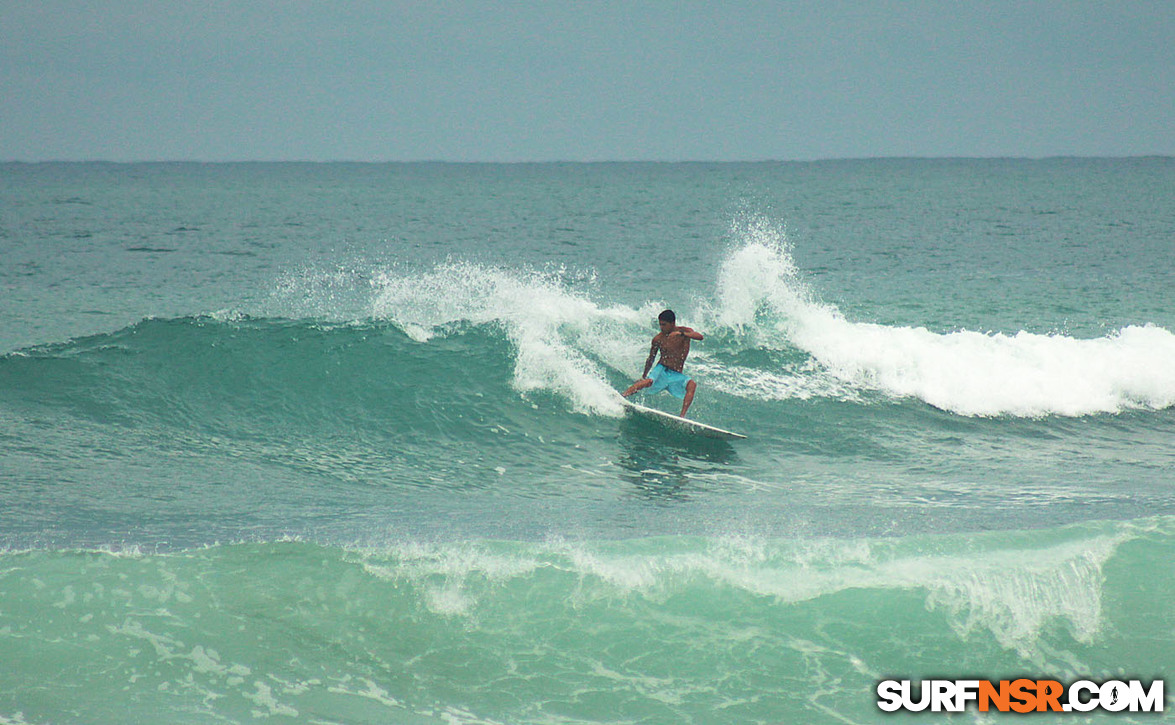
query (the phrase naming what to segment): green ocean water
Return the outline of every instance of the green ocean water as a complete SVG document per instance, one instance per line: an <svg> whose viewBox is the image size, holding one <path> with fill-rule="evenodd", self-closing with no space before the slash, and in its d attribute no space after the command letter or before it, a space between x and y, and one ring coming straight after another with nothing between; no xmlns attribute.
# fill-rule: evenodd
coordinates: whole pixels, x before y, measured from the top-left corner
<svg viewBox="0 0 1175 725"><path fill-rule="evenodd" d="M388 165L0 164L0 663L0 722L786 723L1015 720L978 714L889 716L876 708L875 683L885 678L1166 678L1175 663L1175 452L1175 198L1175 162L1162 159L890 160L788 164ZM624 414L614 394L638 376L663 307L705 334L686 363L700 388L691 416L750 436L736 444L698 439ZM1166 715L1091 713L1033 717L1043 722L1163 722Z"/></svg>

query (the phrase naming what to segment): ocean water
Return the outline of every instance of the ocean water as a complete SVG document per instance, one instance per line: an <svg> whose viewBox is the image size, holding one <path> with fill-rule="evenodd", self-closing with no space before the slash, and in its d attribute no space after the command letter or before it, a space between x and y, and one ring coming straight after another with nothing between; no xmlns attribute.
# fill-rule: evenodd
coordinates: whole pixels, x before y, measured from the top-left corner
<svg viewBox="0 0 1175 725"><path fill-rule="evenodd" d="M1149 159L877 160L809 163L452 165L446 164L0 164L0 723L836 723L1016 721L993 713L886 715L875 706L879 679L1156 679L1175 670L1175 159ZM696 438L623 413L614 393L638 377L663 307L703 333L686 366L700 386L690 416L750 436L733 444ZM1033 722L1162 722L1170 715L1090 713L1032 716ZM674 411L677 400L662 396L643 401Z"/></svg>

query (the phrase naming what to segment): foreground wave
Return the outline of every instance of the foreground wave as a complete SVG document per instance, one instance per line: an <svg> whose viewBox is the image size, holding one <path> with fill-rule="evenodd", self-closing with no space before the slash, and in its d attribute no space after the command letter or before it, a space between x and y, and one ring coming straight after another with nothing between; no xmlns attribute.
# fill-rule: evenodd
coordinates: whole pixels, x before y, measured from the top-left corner
<svg viewBox="0 0 1175 725"><path fill-rule="evenodd" d="M1094 522L1051 530L893 539L811 540L675 537L597 542L482 542L337 545L284 541L220 545L172 553L37 550L0 553L0 599L4 604L0 659L22 665L0 670L0 716L12 722L55 722L64 720L210 722L282 715L305 721L454 723L557 722L881 722L872 687L883 677L1050 675L1062 680L1129 673L1150 678L1169 670L1175 649L1168 606L1175 587L1169 568L1154 568L1175 555L1175 519L1164 517L1124 523Z"/></svg>

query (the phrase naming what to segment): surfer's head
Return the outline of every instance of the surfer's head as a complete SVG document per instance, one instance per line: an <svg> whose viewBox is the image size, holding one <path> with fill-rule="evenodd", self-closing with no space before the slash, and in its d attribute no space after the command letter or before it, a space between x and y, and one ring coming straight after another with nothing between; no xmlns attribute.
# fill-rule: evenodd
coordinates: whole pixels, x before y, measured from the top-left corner
<svg viewBox="0 0 1175 725"><path fill-rule="evenodd" d="M666 309L659 314L658 322L662 332L668 332L673 330L676 325L676 318L675 314L672 310Z"/></svg>

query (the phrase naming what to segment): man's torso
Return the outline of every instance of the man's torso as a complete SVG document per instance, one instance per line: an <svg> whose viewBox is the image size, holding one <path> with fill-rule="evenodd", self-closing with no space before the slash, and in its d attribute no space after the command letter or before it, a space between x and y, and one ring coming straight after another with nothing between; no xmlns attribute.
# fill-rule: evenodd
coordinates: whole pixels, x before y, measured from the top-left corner
<svg viewBox="0 0 1175 725"><path fill-rule="evenodd" d="M660 350L660 364L669 369L682 373L685 360L689 353L690 345L690 339L683 334L678 333L666 335L662 333L657 335L655 340Z"/></svg>

